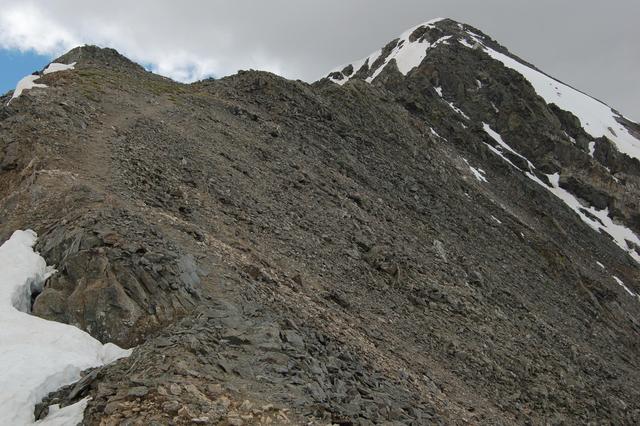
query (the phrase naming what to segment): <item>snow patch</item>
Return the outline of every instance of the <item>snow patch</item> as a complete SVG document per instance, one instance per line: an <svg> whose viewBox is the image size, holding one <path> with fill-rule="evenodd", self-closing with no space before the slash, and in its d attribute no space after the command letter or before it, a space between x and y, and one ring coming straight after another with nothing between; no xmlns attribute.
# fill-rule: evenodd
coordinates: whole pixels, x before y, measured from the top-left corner
<svg viewBox="0 0 640 426"><path fill-rule="evenodd" d="M431 127L430 126L430 130L431 134L437 137L446 141L446 139L441 136Z"/></svg>
<svg viewBox="0 0 640 426"><path fill-rule="evenodd" d="M467 120L470 120L470 118L460 109L451 102L445 100L445 101L450 107L453 110L457 113L459 114ZM466 129L466 126L465 127Z"/></svg>
<svg viewBox="0 0 640 426"><path fill-rule="evenodd" d="M49 64L48 66L43 72L44 75L56 72L71 70L74 70L76 62L74 62L70 64L54 63Z"/></svg>
<svg viewBox="0 0 640 426"><path fill-rule="evenodd" d="M626 286L622 280L621 280L616 276L612 276L612 277L617 283L619 285L630 295L633 297L635 297L638 295L632 291Z"/></svg>
<svg viewBox="0 0 640 426"><path fill-rule="evenodd" d="M469 48L473 49L475 46L469 43L466 39L462 38L461 38L457 40L459 43L468 48Z"/></svg>
<svg viewBox="0 0 640 426"><path fill-rule="evenodd" d="M577 143L576 140L565 131L563 131L563 132L565 136L571 143L575 145Z"/></svg>
<svg viewBox="0 0 640 426"><path fill-rule="evenodd" d="M457 113L463 116L465 119L470 120L470 118L460 109L451 102L447 101L443 96L443 91L441 87L437 86L438 87L434 87L434 89L440 98L442 98L444 102L446 102L450 107L452 109Z"/></svg>
<svg viewBox="0 0 640 426"><path fill-rule="evenodd" d="M467 160L463 158L464 161L467 165L473 174L479 182L488 182L488 181L485 176L485 172L484 170L472 167Z"/></svg>
<svg viewBox="0 0 640 426"><path fill-rule="evenodd" d="M592 157L594 156L595 148L595 141L591 141L593 142L589 142L588 147L589 151L589 155Z"/></svg>
<svg viewBox="0 0 640 426"><path fill-rule="evenodd" d="M29 314L32 291L40 291L45 280L56 271L47 266L44 259L32 250L37 238L35 232L17 230L0 248L0 336L0 384L0 424L13 425L34 424L34 406L49 393L78 380L83 369L99 366L129 355L131 351L122 349L110 343L104 345L85 332L73 326L46 320ZM75 408L65 407L37 424L74 424L75 414L84 412L84 406L75 404Z"/></svg>
<svg viewBox="0 0 640 426"><path fill-rule="evenodd" d="M44 84L39 84L34 82L41 77L38 75L30 75L23 78L18 82L13 94L7 105L14 99L18 98L25 90L29 90L33 88L44 88L48 87Z"/></svg>
<svg viewBox="0 0 640 426"><path fill-rule="evenodd" d="M353 67L353 72L348 76L341 74L346 78L338 79L330 76L329 79L335 83L342 85L346 83L349 79L353 77L362 66L366 63L368 65L369 69L377 59L382 53L382 50L378 50L367 57L357 61L351 64L346 64L331 72L332 75L335 72L341 73L344 68L350 65Z"/></svg>
<svg viewBox="0 0 640 426"><path fill-rule="evenodd" d="M57 404L49 406L49 413L46 418L36 422L35 425L48 426L62 426L77 425L82 423L84 416L84 412L90 399L89 396L75 403L62 408Z"/></svg>
<svg viewBox="0 0 640 426"><path fill-rule="evenodd" d="M396 64L400 72L405 75L420 64L426 56L429 49L433 48L441 44L446 44L452 36L445 36L431 43L424 41L416 40L412 42L409 39L411 34L417 29L421 27L431 27L445 18L437 18L413 27L401 34L396 45L384 60L384 61L365 81L370 83L379 75L392 59L395 59ZM329 73L329 79L334 82L341 85L345 83L369 60L369 68L380 56L383 52L379 50L365 58L336 68ZM352 65L354 70L353 74L346 76L341 71L349 65ZM342 74L345 78L337 79L330 75L336 73Z"/></svg>
<svg viewBox="0 0 640 426"><path fill-rule="evenodd" d="M602 262L596 261L596 263L600 268L605 269L606 269L604 265L605 264L600 263Z"/></svg>
<svg viewBox="0 0 640 426"><path fill-rule="evenodd" d="M35 75L30 75L23 78L19 81L13 94L7 105L14 99L18 98L25 90L29 90L35 88L44 88L48 87L44 84L40 84L35 82L37 80L41 77L41 75L37 75L33 74ZM43 71L43 75L49 74L51 73L69 70L73 70L76 63L75 61L71 64L52 63Z"/></svg>
<svg viewBox="0 0 640 426"><path fill-rule="evenodd" d="M497 155L510 165L518 170L522 171L521 169L512 162L504 155L502 151L489 144L485 143L485 144L493 153Z"/></svg>
<svg viewBox="0 0 640 426"><path fill-rule="evenodd" d="M492 130L488 124L483 122L483 127L484 131L488 134L498 143L500 147L504 149L518 157L523 159L526 161L530 171L536 167L526 158L518 153L514 150L506 143L504 141L500 135L496 132ZM500 156L505 159L504 155L501 154ZM514 164L510 161L506 160L512 165ZM514 167L519 168L514 165Z"/></svg>
<svg viewBox="0 0 640 426"><path fill-rule="evenodd" d="M491 218L499 224L503 224L502 223L499 219L492 215L491 214Z"/></svg>

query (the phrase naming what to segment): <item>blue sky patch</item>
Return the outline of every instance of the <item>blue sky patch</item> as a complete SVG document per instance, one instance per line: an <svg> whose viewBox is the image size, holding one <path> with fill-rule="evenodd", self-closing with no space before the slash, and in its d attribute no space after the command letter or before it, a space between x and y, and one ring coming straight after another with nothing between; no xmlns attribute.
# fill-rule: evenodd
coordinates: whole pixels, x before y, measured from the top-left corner
<svg viewBox="0 0 640 426"><path fill-rule="evenodd" d="M6 92L15 88L17 82L22 78L45 67L52 59L50 56L40 55L33 52L21 52L13 50L0 49L0 93L5 94Z"/></svg>

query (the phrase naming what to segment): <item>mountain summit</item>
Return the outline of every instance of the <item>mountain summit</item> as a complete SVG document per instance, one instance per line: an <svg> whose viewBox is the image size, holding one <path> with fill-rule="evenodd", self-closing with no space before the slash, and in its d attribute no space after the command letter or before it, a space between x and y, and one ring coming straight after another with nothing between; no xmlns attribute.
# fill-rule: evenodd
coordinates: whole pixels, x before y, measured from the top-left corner
<svg viewBox="0 0 640 426"><path fill-rule="evenodd" d="M70 51L0 101L0 260L10 263L20 236L32 243L42 260L26 244L19 247L40 270L40 275L10 277L23 313L75 326L91 334L93 348L111 342L132 352L117 350L117 362L83 371L67 370L33 389L17 414L14 402L24 383L14 382L0 390L0 419L53 419L71 411L87 424L387 424L640 423L640 127L604 104L538 70L475 28L445 18L417 25L366 58L337 68L313 85L254 70L184 85L148 72L111 49L83 46ZM36 338L26 347L2 324L0 352L15 354L12 372L39 367L22 361L41 352ZM46 356L38 356L41 371L52 368Z"/></svg>
<svg viewBox="0 0 640 426"><path fill-rule="evenodd" d="M409 90L422 90L427 99L435 94L462 117L462 122L482 123L485 130L493 125L499 132L487 131L492 136L514 131L521 133L513 140L515 151L501 139L491 144L498 149L527 160L526 175L541 177L536 182L546 186L576 212L593 228L608 234L636 260L640 262L640 218L638 214L637 193L628 192L629 187L637 188L640 156L640 126L624 117L607 105L551 77L514 55L477 29L451 20L439 18L414 27L366 58L336 69L327 75L330 80L341 85L353 79L374 83L399 93ZM547 105L546 112L556 115L550 127L534 136L522 131L528 126L512 123L517 117L509 106L503 112L505 99L494 74L487 74L489 60L501 63L504 72L515 71L519 80L525 79L530 90L516 94L523 100L537 94ZM592 158L590 166L602 166L608 177L575 176L583 165L566 158L567 150L583 158L585 153ZM624 184L615 176L616 172L626 173ZM562 178L566 179L554 186L553 180ZM603 184L613 179L614 185ZM463 74L463 67L471 68ZM536 172L536 164L542 171ZM537 152L531 151L535 144ZM424 117L429 122L429 113Z"/></svg>

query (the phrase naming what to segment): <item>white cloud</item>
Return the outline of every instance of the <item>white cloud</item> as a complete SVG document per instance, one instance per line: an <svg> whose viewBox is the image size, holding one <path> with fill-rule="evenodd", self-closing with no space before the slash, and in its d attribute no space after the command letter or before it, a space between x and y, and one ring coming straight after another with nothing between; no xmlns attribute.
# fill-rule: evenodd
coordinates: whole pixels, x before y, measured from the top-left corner
<svg viewBox="0 0 640 426"><path fill-rule="evenodd" d="M101 4L73 1L46 2L42 1L16 1L0 0L0 48L34 52L55 57L79 45L86 44L113 47L131 59L151 68L155 72L180 81L188 82L214 75L220 76L234 73L241 69L255 68L281 74L283 70L277 57L270 55L260 47L259 39L254 45L239 46L232 36L234 29L224 25L216 25L211 17L211 7L204 4L200 14L190 11L190 19L177 19L176 15L181 15L181 6L174 4L140 1L132 6L120 1Z"/></svg>
<svg viewBox="0 0 640 426"><path fill-rule="evenodd" d="M34 4L13 4L3 5L0 14L0 47L7 49L16 49L21 51L32 50L40 54L59 54L79 44L79 40L57 23L48 19Z"/></svg>

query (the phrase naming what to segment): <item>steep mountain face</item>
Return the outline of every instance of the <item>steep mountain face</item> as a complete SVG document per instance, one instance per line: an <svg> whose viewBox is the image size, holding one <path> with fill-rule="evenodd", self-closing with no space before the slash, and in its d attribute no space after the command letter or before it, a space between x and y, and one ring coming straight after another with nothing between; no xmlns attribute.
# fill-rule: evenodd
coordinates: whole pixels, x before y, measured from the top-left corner
<svg viewBox="0 0 640 426"><path fill-rule="evenodd" d="M330 79L340 84L355 78L378 84L399 95L399 100L409 108L431 109L434 98L449 104L463 126L482 125L489 135L500 134L508 143L507 154L531 161L520 169L540 177L548 185L549 175L559 174L559 182L556 186L583 200L578 204L565 193L562 198L591 226L608 234L636 260L640 262L640 240L636 237L640 232L638 197L640 166L640 127L604 104L546 75L531 65L512 55L503 47L476 29L450 20L434 20L411 29L369 57L329 74ZM504 152L506 145L494 139L489 144ZM434 123L434 117L428 113L422 115L428 123ZM509 84L506 92L504 85L508 78Z"/></svg>
<svg viewBox="0 0 640 426"><path fill-rule="evenodd" d="M477 29L449 20L436 20L415 27L365 59L340 68L312 85L256 71L185 85L148 73L113 50L84 46L55 60L75 68L46 74L18 97L3 96L0 111L0 234L3 242L16 229L32 228L39 234L39 252L57 270L34 301L33 314L82 327L99 340L135 348L130 357L91 372L78 384L52 395L35 410L38 417L51 402L65 405L90 394L86 424L141 423L279 424L588 423L637 424L640 420L640 208L640 127L605 105L549 77L512 54Z"/></svg>

